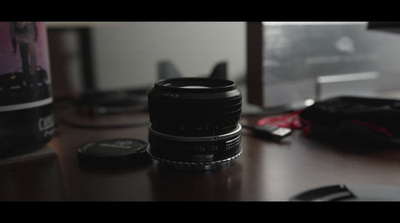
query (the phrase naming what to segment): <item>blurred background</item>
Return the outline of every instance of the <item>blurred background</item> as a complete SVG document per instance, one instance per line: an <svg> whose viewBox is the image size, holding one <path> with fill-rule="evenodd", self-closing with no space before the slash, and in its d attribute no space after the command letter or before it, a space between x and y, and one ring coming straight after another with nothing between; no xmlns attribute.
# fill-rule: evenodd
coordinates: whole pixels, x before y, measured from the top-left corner
<svg viewBox="0 0 400 223"><path fill-rule="evenodd" d="M159 79L160 63L169 62L182 77L204 77L210 74L218 63L226 62L226 78L236 82L244 95L245 110L248 102L263 108L291 104L301 108L308 99L316 100L339 94L358 94L375 96L378 91L380 95L398 98L400 94L390 95L381 93L400 89L398 57L400 57L400 37L397 33L367 28L371 22L261 22L255 23L259 28L248 30L249 22L47 22L53 90L53 94L56 99L79 94L88 90L109 91L122 89L149 88ZM253 99L249 101L247 95Z"/></svg>
<svg viewBox="0 0 400 223"><path fill-rule="evenodd" d="M54 93L55 97L71 92L78 92L84 90L85 86L84 74L91 76L94 87L100 90L113 90L121 88L143 87L150 86L157 80L157 71L158 63L162 61L170 61L183 76L199 76L209 74L217 62L226 61L228 78L234 80L243 79L245 72L246 53L245 48L245 22L47 22ZM84 66L92 66L88 68Z"/></svg>

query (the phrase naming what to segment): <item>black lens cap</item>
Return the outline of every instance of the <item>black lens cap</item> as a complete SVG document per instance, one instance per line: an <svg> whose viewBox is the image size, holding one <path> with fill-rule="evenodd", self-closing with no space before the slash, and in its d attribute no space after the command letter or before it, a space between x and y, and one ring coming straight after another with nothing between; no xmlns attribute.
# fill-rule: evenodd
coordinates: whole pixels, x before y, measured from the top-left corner
<svg viewBox="0 0 400 223"><path fill-rule="evenodd" d="M87 165L99 167L125 167L135 165L143 164L151 162L151 158L147 152L147 149L149 145L148 142L136 139L130 139L123 138L119 139L114 139L88 143L79 148L77 152L79 163L83 165Z"/></svg>
<svg viewBox="0 0 400 223"><path fill-rule="evenodd" d="M367 184L357 184L343 185L337 184L339 185L331 185L320 187L314 188L300 193L290 199L292 201L400 201L400 187L396 185Z"/></svg>

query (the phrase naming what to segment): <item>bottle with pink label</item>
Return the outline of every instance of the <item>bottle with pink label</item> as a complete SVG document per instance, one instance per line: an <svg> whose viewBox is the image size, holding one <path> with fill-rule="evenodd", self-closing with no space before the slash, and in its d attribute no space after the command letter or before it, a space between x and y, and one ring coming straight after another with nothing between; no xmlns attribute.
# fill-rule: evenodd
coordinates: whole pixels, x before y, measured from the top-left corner
<svg viewBox="0 0 400 223"><path fill-rule="evenodd" d="M43 147L52 137L54 133L54 120L52 110L52 96L50 67L46 26L44 22L20 22L0 22L0 159L26 153Z"/></svg>

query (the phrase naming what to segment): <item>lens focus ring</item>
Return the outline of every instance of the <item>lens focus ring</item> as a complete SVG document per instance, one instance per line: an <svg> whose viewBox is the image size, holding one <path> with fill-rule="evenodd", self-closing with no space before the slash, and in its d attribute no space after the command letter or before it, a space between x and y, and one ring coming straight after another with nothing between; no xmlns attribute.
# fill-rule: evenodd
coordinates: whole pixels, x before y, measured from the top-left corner
<svg viewBox="0 0 400 223"><path fill-rule="evenodd" d="M183 136L202 136L223 134L233 130L236 128L241 112L242 97L240 92L231 81L224 80L220 80L218 92L214 88L190 89L178 87L175 88L162 83L149 92L149 104L150 122L152 123L153 129L159 132ZM211 85L213 79L208 82L204 81L203 85ZM187 78L192 81L197 78ZM230 86L225 88L223 86Z"/></svg>

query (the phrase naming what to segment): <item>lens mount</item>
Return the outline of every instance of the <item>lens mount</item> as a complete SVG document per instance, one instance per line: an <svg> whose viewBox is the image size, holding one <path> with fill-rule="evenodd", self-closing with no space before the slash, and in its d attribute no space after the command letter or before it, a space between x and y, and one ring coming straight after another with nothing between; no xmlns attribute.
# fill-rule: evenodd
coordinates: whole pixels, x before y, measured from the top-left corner
<svg viewBox="0 0 400 223"><path fill-rule="evenodd" d="M237 158L242 154L242 148L240 145L239 148L238 153L233 156L229 157L225 159L215 161L199 162L188 162L172 160L162 158L152 155L149 151L149 155L154 159L158 161L162 164L163 164L174 167L178 169L189 170L194 170L211 171L221 169L228 166Z"/></svg>

